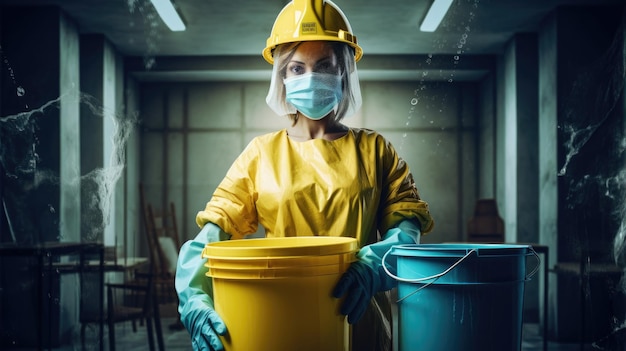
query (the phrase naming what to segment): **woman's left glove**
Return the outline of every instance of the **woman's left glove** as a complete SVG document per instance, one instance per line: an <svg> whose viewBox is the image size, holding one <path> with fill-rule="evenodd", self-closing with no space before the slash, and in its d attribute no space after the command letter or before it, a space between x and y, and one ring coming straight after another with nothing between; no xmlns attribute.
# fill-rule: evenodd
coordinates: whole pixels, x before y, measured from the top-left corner
<svg viewBox="0 0 626 351"><path fill-rule="evenodd" d="M357 255L358 260L352 264L343 275L333 291L333 296L339 298L346 295L340 310L341 313L348 316L348 322L352 324L356 323L364 313L372 298L377 292L390 290L397 285L396 280L389 276L382 267L382 256L395 245L419 243L420 235L420 229L418 224L411 220L404 220L395 227L388 230L380 242L364 246ZM390 256L385 260L390 272L396 274L396 260L394 256Z"/></svg>

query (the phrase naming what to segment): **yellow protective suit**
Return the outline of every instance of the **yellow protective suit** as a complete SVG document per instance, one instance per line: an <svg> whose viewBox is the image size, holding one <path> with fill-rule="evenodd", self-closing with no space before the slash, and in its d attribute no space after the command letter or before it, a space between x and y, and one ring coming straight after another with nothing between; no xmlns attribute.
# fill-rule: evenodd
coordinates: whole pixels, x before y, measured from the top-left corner
<svg viewBox="0 0 626 351"><path fill-rule="evenodd" d="M256 231L259 223L265 228L267 237L324 235L356 237L360 246L376 241L376 229L382 233L403 219L416 218L421 225L422 234L431 231L433 224L427 205L420 198L406 163L399 158L393 146L375 131L364 129L350 129L346 135L334 141L317 139L301 142L290 140L285 129L258 137L251 141L234 163L206 206L196 217L197 224L201 227L212 221L237 240Z"/></svg>
<svg viewBox="0 0 626 351"><path fill-rule="evenodd" d="M375 131L364 129L350 129L346 135L334 141L317 139L301 142L291 140L284 130L254 138L234 163L206 206L195 218L201 228L208 222L216 224L236 240L257 231L259 223L265 228L267 237L324 235L356 237L361 247L379 240L378 232L383 234L404 219L415 219L420 223L422 234L432 230L433 222L426 203L421 200L406 163L399 158L393 146ZM374 296L364 316L352 328L352 346L354 351L385 351L391 349L391 305L388 292L380 292Z"/></svg>

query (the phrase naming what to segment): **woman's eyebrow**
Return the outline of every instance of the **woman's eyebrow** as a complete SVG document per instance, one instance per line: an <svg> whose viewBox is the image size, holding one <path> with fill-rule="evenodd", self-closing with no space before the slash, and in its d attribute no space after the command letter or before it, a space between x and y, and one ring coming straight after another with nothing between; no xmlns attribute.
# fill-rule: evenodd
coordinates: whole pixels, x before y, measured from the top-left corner
<svg viewBox="0 0 626 351"><path fill-rule="evenodd" d="M326 61L332 61L332 56L328 56L323 58L322 58L317 61L316 60L316 64L322 63Z"/></svg>

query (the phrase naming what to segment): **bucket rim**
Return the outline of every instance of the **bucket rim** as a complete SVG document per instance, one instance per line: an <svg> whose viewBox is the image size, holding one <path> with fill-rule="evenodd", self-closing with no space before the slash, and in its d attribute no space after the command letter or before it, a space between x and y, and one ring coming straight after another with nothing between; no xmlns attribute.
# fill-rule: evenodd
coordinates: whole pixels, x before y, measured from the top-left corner
<svg viewBox="0 0 626 351"><path fill-rule="evenodd" d="M343 257L350 257L356 254L355 252L350 251L346 252L342 252L333 254L321 255L295 255L273 256L217 256L209 254L205 254L204 257L214 261L225 262L240 262L271 261L277 261L275 262L283 261L316 260L330 260L339 259Z"/></svg>
<svg viewBox="0 0 626 351"><path fill-rule="evenodd" d="M351 263L357 260L356 253L351 252L332 255L302 256L259 257L220 257L208 256L204 266L225 269L252 269L306 267L310 267L337 264Z"/></svg>
<svg viewBox="0 0 626 351"><path fill-rule="evenodd" d="M262 257L305 256L318 256L344 254L358 251L358 244L356 238L349 237L329 236L298 236L292 237L253 238L249 239L230 240L214 242L206 244L201 257L223 258L244 257L256 258Z"/></svg>
<svg viewBox="0 0 626 351"><path fill-rule="evenodd" d="M430 257L461 257L467 255L470 251L474 251L477 256L515 256L532 254L532 245L516 244L466 243L444 243L442 244L408 244L394 245L390 250L389 254L397 256L420 256L422 255Z"/></svg>

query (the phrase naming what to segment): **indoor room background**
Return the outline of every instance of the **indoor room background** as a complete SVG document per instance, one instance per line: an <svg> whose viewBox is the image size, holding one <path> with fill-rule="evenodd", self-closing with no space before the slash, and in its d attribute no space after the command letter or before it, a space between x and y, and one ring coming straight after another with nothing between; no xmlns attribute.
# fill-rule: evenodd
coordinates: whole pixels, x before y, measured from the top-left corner
<svg viewBox="0 0 626 351"><path fill-rule="evenodd" d="M485 19L479 14L494 1L459 1L473 6L472 12L458 10L459 25L445 27L458 39L449 43L429 36L427 46L448 45L460 51L442 54L366 52L358 64L363 104L356 114L345 119L347 126L375 129L391 141L412 170L421 197L428 202L436 224L433 232L421 238L423 243L468 242L467 226L478 199L495 199L507 243L525 243L548 247L547 268L564 263L626 266L626 238L624 222L625 77L626 47L623 3L608 0L601 5L562 4L535 19L533 28L511 34L502 47L477 52L472 45L472 37ZM155 55L149 45L168 46L164 38L143 28L148 49L130 54L115 45L105 34L81 30L82 19L49 1L0 1L1 88L0 103L0 157L2 209L1 243L101 242L115 258L148 256L140 195L157 210L175 206L181 242L192 238L200 231L194 220L239 153L254 136L287 127L288 119L274 115L265 102L272 67L259 55L265 41L258 43L258 55L235 53L228 55ZM548 294L544 296L544 270L527 283L524 308L525 318L548 325L551 338L574 341L580 336L581 298L578 277L548 273ZM597 321L586 333L600 335L624 327L624 279L589 275L586 305L589 320ZM5 288L0 321L4 326L12 312ZM12 278L10 262L2 260L3 280ZM62 324L71 325L75 311L64 311ZM268 19L267 26L257 29L265 39L273 23ZM134 27L146 26L137 10ZM241 13L233 25L253 14ZM280 5L263 11L274 15ZM548 321L544 320L543 306L548 307ZM376 15L360 11L355 17ZM357 37L361 28L352 23Z"/></svg>

